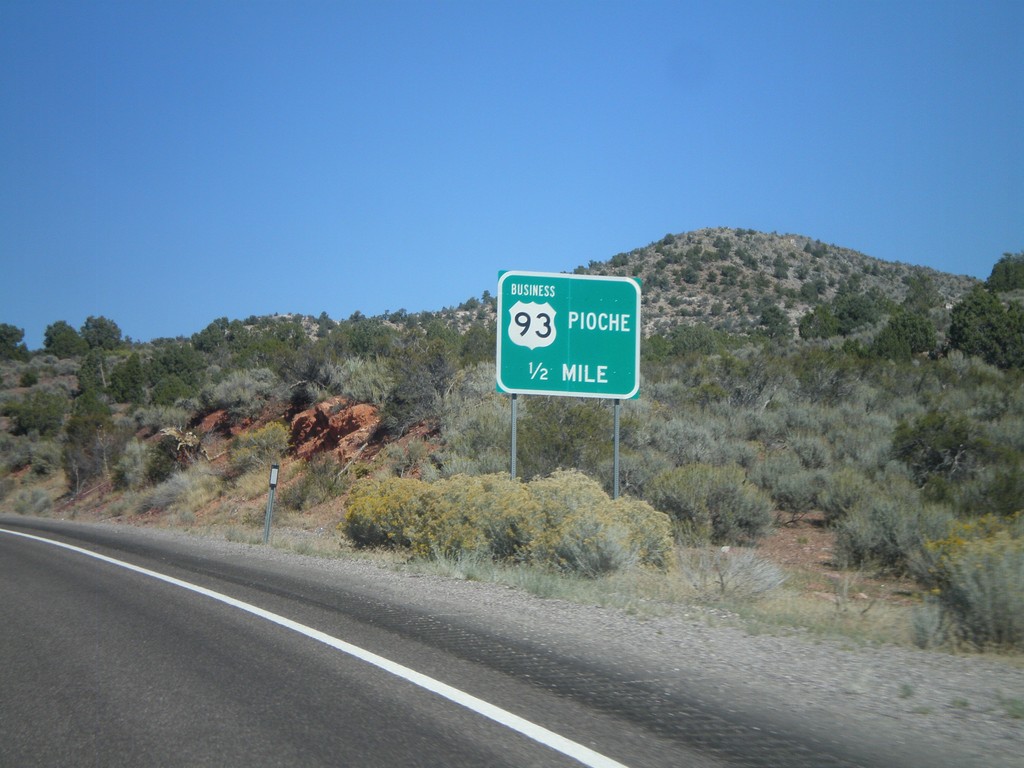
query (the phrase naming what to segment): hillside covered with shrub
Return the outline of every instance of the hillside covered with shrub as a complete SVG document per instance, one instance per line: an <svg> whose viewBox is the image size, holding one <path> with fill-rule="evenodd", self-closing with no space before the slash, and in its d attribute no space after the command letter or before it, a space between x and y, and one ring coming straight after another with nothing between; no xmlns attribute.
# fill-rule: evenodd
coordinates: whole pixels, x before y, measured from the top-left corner
<svg viewBox="0 0 1024 768"><path fill-rule="evenodd" d="M757 565L758 544L773 530L813 518L828 528L833 569L905 578L917 586L912 628L918 643L980 648L1024 648L1024 254L1005 254L985 282L882 261L801 236L718 229L674 235L576 271L639 277L643 282L642 392L622 409L621 499L611 500L611 403L569 398L523 398L518 422L519 482L508 479L509 404L494 386L494 300L489 292L438 312L336 319L295 315L215 320L192 337L129 343L109 317L90 317L77 329L61 319L47 327L43 350L27 350L17 325L0 323L0 506L26 514L77 514L242 531L261 527L268 465L282 463L278 508L290 525L337 528L347 546L385 548L423 558L473 557L592 578L638 569L653 573L681 568L695 551L741 546Z"/></svg>

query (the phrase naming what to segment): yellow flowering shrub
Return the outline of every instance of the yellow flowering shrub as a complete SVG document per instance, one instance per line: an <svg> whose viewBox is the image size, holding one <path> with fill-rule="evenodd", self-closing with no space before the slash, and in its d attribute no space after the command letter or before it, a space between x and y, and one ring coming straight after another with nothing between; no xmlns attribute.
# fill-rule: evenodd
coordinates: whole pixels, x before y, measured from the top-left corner
<svg viewBox="0 0 1024 768"><path fill-rule="evenodd" d="M610 502L614 513L628 527L630 545L635 548L640 563L661 568L666 566L673 547L673 541L670 520L667 515L655 509L645 501L629 497L621 497Z"/></svg>
<svg viewBox="0 0 1024 768"><path fill-rule="evenodd" d="M417 554L450 556L465 552L483 553L498 560L524 560L526 549L537 531L539 519L538 506L522 483L502 473L476 476L459 475L435 482L421 537L412 545Z"/></svg>
<svg viewBox="0 0 1024 768"><path fill-rule="evenodd" d="M1008 518L991 515L956 523L944 539L929 542L925 547L931 561L926 576L957 641L976 648L1024 649L1024 517L1018 513Z"/></svg>
<svg viewBox="0 0 1024 768"><path fill-rule="evenodd" d="M412 478L392 477L381 478L369 477L358 481L351 490L346 508L346 516L341 526L357 546L370 547L410 548L421 536L420 531L425 513L429 506L432 490L429 484Z"/></svg>
<svg viewBox="0 0 1024 768"><path fill-rule="evenodd" d="M622 498L612 501L597 482L579 472L558 471L548 477L535 480L529 484L530 492L539 503L544 524L531 546L531 559L535 562L588 576L595 576L640 564L664 567L672 542L668 517L639 500Z"/></svg>
<svg viewBox="0 0 1024 768"><path fill-rule="evenodd" d="M364 479L352 486L343 528L358 546L400 547L424 557L448 557L475 552L498 561L533 563L592 577L639 564L664 568L672 547L669 518L642 501L625 498L612 501L598 483L579 472L560 472L526 484L502 474L456 476L430 484L417 480L397 477Z"/></svg>

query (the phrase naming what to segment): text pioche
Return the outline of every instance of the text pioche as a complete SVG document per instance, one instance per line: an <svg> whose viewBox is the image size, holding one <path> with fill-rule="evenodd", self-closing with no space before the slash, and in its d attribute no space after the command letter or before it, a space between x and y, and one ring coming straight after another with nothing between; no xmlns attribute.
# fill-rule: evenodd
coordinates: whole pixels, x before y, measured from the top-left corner
<svg viewBox="0 0 1024 768"><path fill-rule="evenodd" d="M631 323L631 315L627 313L586 312L570 311L568 315L568 329L575 329L628 333L632 332Z"/></svg>

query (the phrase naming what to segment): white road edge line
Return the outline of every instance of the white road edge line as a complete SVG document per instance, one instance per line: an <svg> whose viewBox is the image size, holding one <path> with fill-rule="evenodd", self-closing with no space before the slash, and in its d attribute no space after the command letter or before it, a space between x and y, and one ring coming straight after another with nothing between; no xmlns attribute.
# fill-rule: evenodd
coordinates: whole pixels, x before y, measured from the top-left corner
<svg viewBox="0 0 1024 768"><path fill-rule="evenodd" d="M470 710L592 768L627 768L627 766L519 716L405 666L290 619L207 588L79 547L47 538L0 528L0 532L29 539L70 550L205 596L254 615L310 638L363 661Z"/></svg>

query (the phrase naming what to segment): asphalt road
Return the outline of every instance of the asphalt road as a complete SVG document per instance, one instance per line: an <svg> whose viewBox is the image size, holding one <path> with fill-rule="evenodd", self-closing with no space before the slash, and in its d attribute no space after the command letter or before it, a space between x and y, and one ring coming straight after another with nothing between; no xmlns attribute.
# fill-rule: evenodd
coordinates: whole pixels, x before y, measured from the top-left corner
<svg viewBox="0 0 1024 768"><path fill-rule="evenodd" d="M814 766L935 765L934 756L879 746L825 727L793 726L769 707L728 707L697 683L654 679L650 670L635 670L565 648L536 646L525 639L500 636L478 620L433 615L409 600L377 594L373 584L319 576L315 564L257 563L191 550L187 543L58 522L0 518L0 766L609 766ZM18 532L63 542L119 561L112 562L9 532Z"/></svg>

